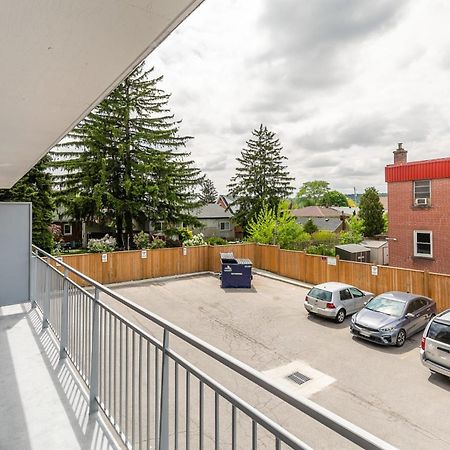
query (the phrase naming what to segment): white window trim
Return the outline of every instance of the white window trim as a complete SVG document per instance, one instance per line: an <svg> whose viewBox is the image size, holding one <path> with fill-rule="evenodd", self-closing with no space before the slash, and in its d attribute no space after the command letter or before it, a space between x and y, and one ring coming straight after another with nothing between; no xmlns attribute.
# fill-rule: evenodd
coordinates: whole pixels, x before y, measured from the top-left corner
<svg viewBox="0 0 450 450"><path fill-rule="evenodd" d="M230 221L219 221L219 225L218 227L220 231L229 231L231 230L231 226ZM221 224L224 224L224 228L221 227Z"/></svg>
<svg viewBox="0 0 450 450"><path fill-rule="evenodd" d="M413 234L414 236L414 255L415 257L426 258L433 258L433 232L430 230L414 230ZM430 253L429 255L417 252L417 234L420 233L428 233L430 236Z"/></svg>
<svg viewBox="0 0 450 450"><path fill-rule="evenodd" d="M416 199L419 197L416 197L416 182L419 182L428 181L429 185L429 196L425 198L428 198L428 205L431 205L432 193L432 185L431 180L423 179L420 180L414 180L413 183L413 201L415 206L416 204Z"/></svg>
<svg viewBox="0 0 450 450"><path fill-rule="evenodd" d="M73 228L72 230L72 225L70 224L64 224L63 227L63 235L66 236L71 236L72 234ZM67 226L69 227L70 231L68 234L65 230Z"/></svg>

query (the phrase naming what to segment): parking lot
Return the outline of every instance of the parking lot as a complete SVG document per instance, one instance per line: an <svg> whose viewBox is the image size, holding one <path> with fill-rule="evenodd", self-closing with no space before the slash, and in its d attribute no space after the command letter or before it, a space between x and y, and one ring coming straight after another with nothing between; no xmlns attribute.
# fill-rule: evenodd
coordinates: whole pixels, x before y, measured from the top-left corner
<svg viewBox="0 0 450 450"><path fill-rule="evenodd" d="M450 449L450 420L448 414L450 403L450 381L439 375L433 375L421 365L419 355L420 333L409 339L402 348L380 346L354 338L349 333L349 317L341 324L308 315L303 305L307 288L255 275L252 290L221 289L217 278L211 275L198 275L190 277L162 280L117 286L113 289L130 299L264 373L274 381L290 389L293 395L302 395L396 446L405 449ZM320 425L276 399L270 400L247 389L242 382L227 375L225 371L192 352L192 360L271 417L278 421L314 448L352 448L351 444L339 440ZM296 370L312 379L300 386L285 378ZM151 328L142 318L134 317L141 326Z"/></svg>

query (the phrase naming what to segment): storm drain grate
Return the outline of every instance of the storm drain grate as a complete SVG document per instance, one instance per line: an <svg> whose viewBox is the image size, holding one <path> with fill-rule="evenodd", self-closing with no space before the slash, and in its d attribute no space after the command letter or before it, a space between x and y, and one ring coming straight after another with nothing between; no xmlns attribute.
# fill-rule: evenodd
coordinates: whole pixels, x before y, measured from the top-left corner
<svg viewBox="0 0 450 450"><path fill-rule="evenodd" d="M287 376L288 379L300 385L301 385L310 380L311 379L307 376L297 371Z"/></svg>

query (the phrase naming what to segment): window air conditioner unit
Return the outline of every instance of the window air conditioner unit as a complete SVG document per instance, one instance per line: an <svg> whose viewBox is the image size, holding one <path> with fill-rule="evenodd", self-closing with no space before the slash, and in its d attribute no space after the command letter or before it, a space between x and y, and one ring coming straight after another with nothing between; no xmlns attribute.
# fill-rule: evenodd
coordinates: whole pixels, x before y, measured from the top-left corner
<svg viewBox="0 0 450 450"><path fill-rule="evenodd" d="M427 198L416 198L415 200L415 204L418 205L422 206L424 205L428 205L428 203L429 199Z"/></svg>

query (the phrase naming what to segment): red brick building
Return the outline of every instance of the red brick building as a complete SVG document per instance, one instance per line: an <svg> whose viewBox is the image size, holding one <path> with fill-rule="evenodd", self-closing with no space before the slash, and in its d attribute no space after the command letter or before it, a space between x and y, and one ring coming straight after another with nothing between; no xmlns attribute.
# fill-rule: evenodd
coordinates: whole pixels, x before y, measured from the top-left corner
<svg viewBox="0 0 450 450"><path fill-rule="evenodd" d="M450 273L450 158L439 159L411 162L407 162L407 152L400 143L398 148L394 153L394 164L385 166L385 179L388 184L389 238L390 265L395 266L442 273Z"/></svg>

